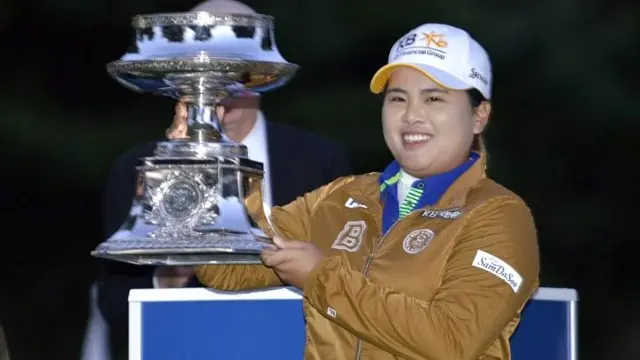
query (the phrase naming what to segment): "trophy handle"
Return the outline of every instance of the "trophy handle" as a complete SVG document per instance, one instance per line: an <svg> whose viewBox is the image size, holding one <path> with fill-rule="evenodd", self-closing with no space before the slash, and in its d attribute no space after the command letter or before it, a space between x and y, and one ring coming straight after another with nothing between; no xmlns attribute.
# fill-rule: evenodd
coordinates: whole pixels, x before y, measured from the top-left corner
<svg viewBox="0 0 640 360"><path fill-rule="evenodd" d="M263 176L263 178L261 182L262 204L263 212L265 216L265 218L274 236L281 236L276 229L276 228L272 222L271 217L271 205L267 202L266 197L266 180Z"/></svg>

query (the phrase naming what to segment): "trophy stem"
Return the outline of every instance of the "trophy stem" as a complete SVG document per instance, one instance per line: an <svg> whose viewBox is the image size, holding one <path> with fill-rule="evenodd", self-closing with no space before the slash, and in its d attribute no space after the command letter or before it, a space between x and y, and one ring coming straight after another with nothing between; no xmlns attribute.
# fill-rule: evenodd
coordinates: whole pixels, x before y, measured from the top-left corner
<svg viewBox="0 0 640 360"><path fill-rule="evenodd" d="M187 122L188 130L187 134L191 142L221 142L224 138L224 131L216 112L216 108L219 101L216 97L208 94L199 94L196 96L189 96L182 99L187 107Z"/></svg>

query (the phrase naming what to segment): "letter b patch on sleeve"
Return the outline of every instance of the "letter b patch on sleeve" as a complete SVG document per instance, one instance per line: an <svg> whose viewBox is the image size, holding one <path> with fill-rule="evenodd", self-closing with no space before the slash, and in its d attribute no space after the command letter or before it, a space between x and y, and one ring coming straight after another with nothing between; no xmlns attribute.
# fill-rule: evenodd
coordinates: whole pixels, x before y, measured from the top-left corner
<svg viewBox="0 0 640 360"><path fill-rule="evenodd" d="M499 258L481 250L478 250L472 264L473 266L488 272L501 279L505 282L517 293L522 283L522 278L520 274L508 264Z"/></svg>

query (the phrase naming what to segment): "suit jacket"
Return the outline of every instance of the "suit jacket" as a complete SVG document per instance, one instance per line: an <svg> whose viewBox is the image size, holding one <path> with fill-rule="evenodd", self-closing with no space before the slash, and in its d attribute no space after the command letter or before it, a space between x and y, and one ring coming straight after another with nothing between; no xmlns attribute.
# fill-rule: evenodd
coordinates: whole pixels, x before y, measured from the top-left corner
<svg viewBox="0 0 640 360"><path fill-rule="evenodd" d="M332 181L337 178L351 174L351 167L344 147L312 133L285 125L267 122L267 132L272 200L274 206L287 204L304 194ZM153 288L152 279L155 266L139 266L111 261L103 260L101 273L97 281L98 295L98 306L110 328L112 353L116 355L126 353L128 334L128 294L131 289L144 288ZM152 142L136 148L119 157L112 167L105 186L103 204L104 227L105 237L109 237L119 229L130 210L135 191L136 175L135 166L138 158L152 156L156 143ZM188 286L202 286L194 277Z"/></svg>

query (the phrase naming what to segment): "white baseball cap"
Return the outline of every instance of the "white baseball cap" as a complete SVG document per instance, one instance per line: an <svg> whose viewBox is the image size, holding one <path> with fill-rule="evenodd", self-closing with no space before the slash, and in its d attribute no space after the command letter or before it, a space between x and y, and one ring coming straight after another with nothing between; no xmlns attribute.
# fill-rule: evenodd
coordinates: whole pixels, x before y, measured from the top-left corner
<svg viewBox="0 0 640 360"><path fill-rule="evenodd" d="M436 83L444 88L455 90L477 89L487 100L491 99L492 77L492 70L489 57L485 49L464 30L449 25L439 24L424 24L411 31L398 40L391 49L387 65L378 70L371 80L370 88L372 92L377 94L383 91L392 72L399 67L409 67L419 71Z"/></svg>

